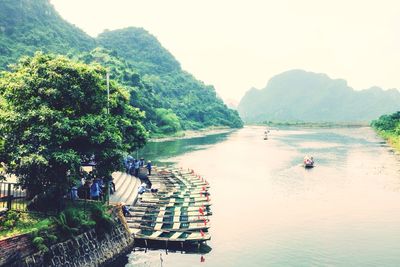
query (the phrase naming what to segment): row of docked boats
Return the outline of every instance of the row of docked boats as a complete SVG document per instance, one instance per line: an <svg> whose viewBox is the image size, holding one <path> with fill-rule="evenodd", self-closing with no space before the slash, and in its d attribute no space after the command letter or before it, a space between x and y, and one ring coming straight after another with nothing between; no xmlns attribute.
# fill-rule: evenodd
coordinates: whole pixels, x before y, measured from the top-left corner
<svg viewBox="0 0 400 267"><path fill-rule="evenodd" d="M126 217L126 221L138 244L144 243L146 247L154 243L166 242L166 244L179 243L182 247L186 244L200 244L211 239L210 235L208 231L210 224L209 218L212 214L210 209L211 203L208 182L190 170L185 170L174 168L157 168L154 175L148 177L153 188L158 188L157 192L148 191L138 196L136 203L130 209L130 216Z"/></svg>

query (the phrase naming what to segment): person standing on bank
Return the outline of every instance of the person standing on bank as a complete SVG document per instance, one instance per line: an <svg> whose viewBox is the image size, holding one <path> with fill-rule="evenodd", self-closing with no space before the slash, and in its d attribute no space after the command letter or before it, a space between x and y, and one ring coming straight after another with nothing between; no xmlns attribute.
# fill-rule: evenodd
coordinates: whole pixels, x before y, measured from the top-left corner
<svg viewBox="0 0 400 267"><path fill-rule="evenodd" d="M138 158L134 163L135 172L134 176L139 177L140 165L140 161Z"/></svg>
<svg viewBox="0 0 400 267"><path fill-rule="evenodd" d="M151 161L148 161L146 167L148 171L148 175L151 175L152 166Z"/></svg>
<svg viewBox="0 0 400 267"><path fill-rule="evenodd" d="M93 200L100 200L100 187L99 182L96 178L93 183L90 187L90 198Z"/></svg>

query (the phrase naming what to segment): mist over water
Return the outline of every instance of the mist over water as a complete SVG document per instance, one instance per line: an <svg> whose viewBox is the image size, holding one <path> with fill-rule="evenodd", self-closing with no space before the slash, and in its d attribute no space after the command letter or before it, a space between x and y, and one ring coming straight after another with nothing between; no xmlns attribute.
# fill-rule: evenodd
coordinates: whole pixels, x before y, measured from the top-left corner
<svg viewBox="0 0 400 267"><path fill-rule="evenodd" d="M150 143L143 151L144 156L162 164L170 164L193 169L207 179L211 186L212 211L210 231L212 238L207 244L213 249L207 254L186 254L159 251L134 251L123 262L128 266L400 266L400 160L370 128L340 128L318 129L282 128L270 130L269 140L263 140L264 127L246 127L233 133L161 143ZM308 170L301 167L302 159L307 153L315 157L316 168ZM202 255L206 261L201 262Z"/></svg>

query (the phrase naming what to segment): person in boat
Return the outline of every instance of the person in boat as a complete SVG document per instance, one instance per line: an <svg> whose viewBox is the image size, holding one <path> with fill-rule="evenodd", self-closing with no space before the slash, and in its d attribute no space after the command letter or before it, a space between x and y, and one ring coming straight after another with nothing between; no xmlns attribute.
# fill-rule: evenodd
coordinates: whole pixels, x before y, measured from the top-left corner
<svg viewBox="0 0 400 267"><path fill-rule="evenodd" d="M147 184L146 183L142 183L139 187L138 189L138 193L141 194L146 193L144 192L148 192L151 190L147 188Z"/></svg>
<svg viewBox="0 0 400 267"><path fill-rule="evenodd" d="M131 215L129 210L125 204L126 203L122 203L122 210L124 217L127 217Z"/></svg>
<svg viewBox="0 0 400 267"><path fill-rule="evenodd" d="M307 165L313 165L314 163L313 157L305 156L304 160L303 161L304 164Z"/></svg>

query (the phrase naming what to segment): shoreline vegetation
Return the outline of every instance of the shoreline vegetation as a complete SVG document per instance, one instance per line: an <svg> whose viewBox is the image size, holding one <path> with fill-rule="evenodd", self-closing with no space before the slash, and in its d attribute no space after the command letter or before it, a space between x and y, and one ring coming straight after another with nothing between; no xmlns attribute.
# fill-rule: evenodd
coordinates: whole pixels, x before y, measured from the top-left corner
<svg viewBox="0 0 400 267"><path fill-rule="evenodd" d="M396 154L400 154L400 136L393 133L388 133L384 131L377 131L378 135L384 139L388 144L389 146L393 147L396 153Z"/></svg>
<svg viewBox="0 0 400 267"><path fill-rule="evenodd" d="M371 126L375 129L379 136L386 140L389 145L395 149L396 153L400 153L400 111L397 112L390 115L384 115L379 118L379 119L372 121Z"/></svg>

